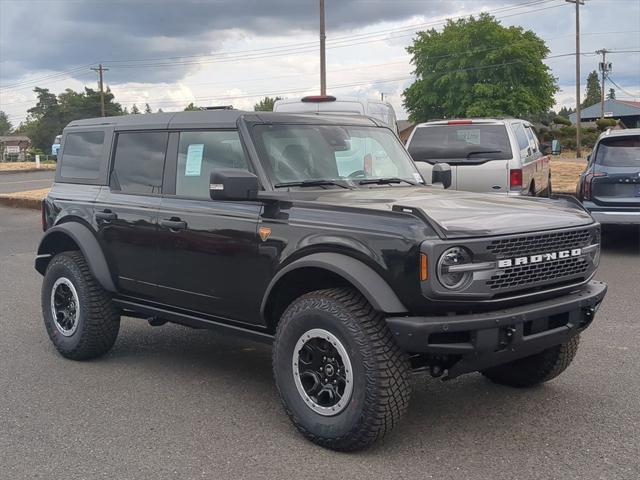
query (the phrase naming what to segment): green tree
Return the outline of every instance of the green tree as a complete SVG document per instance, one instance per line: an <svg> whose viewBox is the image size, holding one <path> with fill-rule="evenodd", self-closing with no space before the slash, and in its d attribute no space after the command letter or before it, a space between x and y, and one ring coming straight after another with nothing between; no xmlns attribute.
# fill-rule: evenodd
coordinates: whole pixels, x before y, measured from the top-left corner
<svg viewBox="0 0 640 480"><path fill-rule="evenodd" d="M592 105L601 103L601 92L602 92L597 72L595 70L588 74L587 80L585 96L583 101L581 105L583 109Z"/></svg>
<svg viewBox="0 0 640 480"><path fill-rule="evenodd" d="M140 111L135 102L131 108L131 114L140 114Z"/></svg>
<svg viewBox="0 0 640 480"><path fill-rule="evenodd" d="M573 112L574 114L574 109L565 107L564 106L559 110L558 115L558 116L565 117L563 118L569 119L569 117Z"/></svg>
<svg viewBox="0 0 640 480"><path fill-rule="evenodd" d="M614 88L610 88L609 91L606 96L606 99L615 99L616 97L615 90Z"/></svg>
<svg viewBox="0 0 640 480"><path fill-rule="evenodd" d="M56 135L60 134L65 126L74 120L101 116L100 97L99 92L86 87L83 92L78 92L68 89L57 96L44 88L37 87L33 89L37 96L37 104L29 110L27 120L19 126L18 133L26 135L32 140L33 147L45 151L49 151ZM123 111L121 105L114 101L114 96L108 88L105 94L105 111L107 115L121 115Z"/></svg>
<svg viewBox="0 0 640 480"><path fill-rule="evenodd" d="M416 81L404 91L404 105L412 122L419 122L434 118L442 118L510 115L518 118L549 111L554 103L554 95L558 90L556 81L543 61L549 51L544 41L529 30L525 31L520 27L503 27L492 15L482 14L478 18L471 17L454 21L449 19L441 33L433 29L419 33L407 50L412 56L412 62L415 67Z"/></svg>
<svg viewBox="0 0 640 480"><path fill-rule="evenodd" d="M281 97L271 97L265 96L264 98L254 105L254 111L273 111L274 104L276 101L281 99Z"/></svg>
<svg viewBox="0 0 640 480"><path fill-rule="evenodd" d="M12 125L7 115L4 111L0 111L0 135L8 135L12 130Z"/></svg>
<svg viewBox="0 0 640 480"><path fill-rule="evenodd" d="M144 112L146 114L152 113L152 111L150 105L147 103L145 103Z"/></svg>
<svg viewBox="0 0 640 480"><path fill-rule="evenodd" d="M198 107L192 102L185 107L184 111L198 111L202 110Z"/></svg>

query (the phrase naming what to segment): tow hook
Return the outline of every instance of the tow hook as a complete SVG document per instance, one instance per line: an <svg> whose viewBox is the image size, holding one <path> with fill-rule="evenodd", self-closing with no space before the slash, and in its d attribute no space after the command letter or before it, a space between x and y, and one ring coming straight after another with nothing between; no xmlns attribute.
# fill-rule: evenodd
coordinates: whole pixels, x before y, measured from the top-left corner
<svg viewBox="0 0 640 480"><path fill-rule="evenodd" d="M584 315L582 320L580 323L580 328L581 328L585 327L591 323L594 317L597 310L597 306L593 307L591 307L584 309Z"/></svg>
<svg viewBox="0 0 640 480"><path fill-rule="evenodd" d="M499 340L499 348L502 349L506 348L512 341L516 331L516 326L509 326L500 329Z"/></svg>

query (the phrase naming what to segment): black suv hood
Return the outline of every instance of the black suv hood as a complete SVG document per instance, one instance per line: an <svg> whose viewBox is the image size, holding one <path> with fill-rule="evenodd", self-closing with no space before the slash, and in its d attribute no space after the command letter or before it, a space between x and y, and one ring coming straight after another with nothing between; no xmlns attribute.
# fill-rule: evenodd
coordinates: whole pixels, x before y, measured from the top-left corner
<svg viewBox="0 0 640 480"><path fill-rule="evenodd" d="M446 238L486 236L532 232L585 225L593 223L591 216L579 206L563 199L557 200L524 197L518 198L489 194L444 190L428 187L395 187L375 187L370 189L310 191L299 190L291 193L293 199L336 206L390 211L406 209L426 218L437 226Z"/></svg>

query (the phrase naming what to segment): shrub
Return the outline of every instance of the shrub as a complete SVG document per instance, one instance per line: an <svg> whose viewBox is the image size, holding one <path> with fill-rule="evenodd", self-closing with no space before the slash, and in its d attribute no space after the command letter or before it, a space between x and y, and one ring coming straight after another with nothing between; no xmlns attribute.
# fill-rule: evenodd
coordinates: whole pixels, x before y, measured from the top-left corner
<svg viewBox="0 0 640 480"><path fill-rule="evenodd" d="M606 130L608 128L613 127L617 125L617 120L610 118L601 118L597 120L596 119L596 124L599 130L602 131Z"/></svg>
<svg viewBox="0 0 640 480"><path fill-rule="evenodd" d="M570 120L564 117L560 116L555 116L553 119L553 123L557 124L558 125L571 126L572 124Z"/></svg>

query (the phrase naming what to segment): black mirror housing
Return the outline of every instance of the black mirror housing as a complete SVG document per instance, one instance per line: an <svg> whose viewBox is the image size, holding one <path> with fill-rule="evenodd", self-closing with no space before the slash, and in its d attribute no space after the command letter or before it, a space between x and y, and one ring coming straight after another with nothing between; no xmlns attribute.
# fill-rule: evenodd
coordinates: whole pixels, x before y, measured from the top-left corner
<svg viewBox="0 0 640 480"><path fill-rule="evenodd" d="M229 168L227 169L216 169L211 172L210 179L210 196L212 200L256 200L259 187L258 177L252 173L245 170Z"/></svg>
<svg viewBox="0 0 640 480"><path fill-rule="evenodd" d="M446 163L438 163L433 166L432 173L432 184L441 183L445 189L449 188L452 183L452 174L450 165Z"/></svg>

